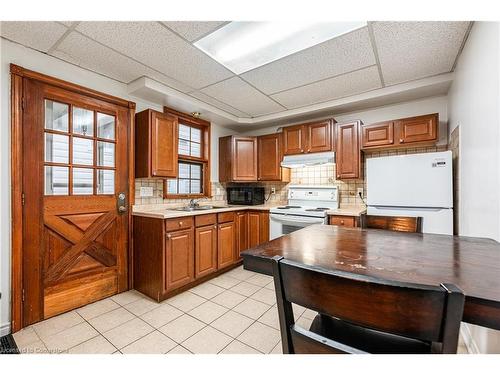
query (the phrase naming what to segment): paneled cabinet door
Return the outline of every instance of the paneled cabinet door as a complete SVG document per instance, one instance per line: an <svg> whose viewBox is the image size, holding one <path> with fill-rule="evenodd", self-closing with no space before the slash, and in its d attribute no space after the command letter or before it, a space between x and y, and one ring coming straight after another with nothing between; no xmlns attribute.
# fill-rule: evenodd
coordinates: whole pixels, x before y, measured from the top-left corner
<svg viewBox="0 0 500 375"><path fill-rule="evenodd" d="M404 119L399 120L397 123L399 131L399 144L404 144L420 142L429 142L437 140L438 134L438 114L433 114L431 115L427 115Z"/></svg>
<svg viewBox="0 0 500 375"><path fill-rule="evenodd" d="M187 229L174 232L170 232L166 234L165 258L165 290L168 292L189 283L194 280L194 264L193 229Z"/></svg>
<svg viewBox="0 0 500 375"><path fill-rule="evenodd" d="M307 127L307 135L308 141L307 152L323 152L332 150L331 124L330 121L326 121L318 123L310 124Z"/></svg>
<svg viewBox="0 0 500 375"><path fill-rule="evenodd" d="M234 137L233 144L233 181L257 181L257 141L256 137Z"/></svg>
<svg viewBox="0 0 500 375"><path fill-rule="evenodd" d="M360 121L353 121L355 122L341 124L337 124L336 133L336 155L337 161L336 165L337 173L337 179L355 179L360 178L361 172L361 160L359 140L359 131Z"/></svg>
<svg viewBox="0 0 500 375"><path fill-rule="evenodd" d="M151 166L152 170L151 173L153 177L177 177L178 169L178 134L177 136L178 122L177 117L171 115L153 111L151 111L152 115L151 120Z"/></svg>
<svg viewBox="0 0 500 375"><path fill-rule="evenodd" d="M257 137L258 147L258 180L265 181L281 181L281 162L282 158L281 151L281 134L271 134Z"/></svg>
<svg viewBox="0 0 500 375"><path fill-rule="evenodd" d="M217 270L217 225L214 224L205 226L195 229L195 279L209 274Z"/></svg>
<svg viewBox="0 0 500 375"><path fill-rule="evenodd" d="M218 268L220 269L230 265L234 263L235 259L235 255L236 233L234 220L233 222L229 222L218 225L218 231L217 235L218 241Z"/></svg>
<svg viewBox="0 0 500 375"><path fill-rule="evenodd" d="M269 240L269 212L250 211L248 214L248 247L251 248L259 245Z"/></svg>
<svg viewBox="0 0 500 375"><path fill-rule="evenodd" d="M394 122L384 122L383 123L379 123L367 125L363 125L361 128L361 138L362 148L378 147L385 146L389 146L394 144Z"/></svg>
<svg viewBox="0 0 500 375"><path fill-rule="evenodd" d="M283 128L283 154L286 155L300 154L306 152L306 130L305 126L301 125L291 126Z"/></svg>
<svg viewBox="0 0 500 375"><path fill-rule="evenodd" d="M237 240L236 247L236 255L237 253L236 259L239 259L242 251L248 249L248 235L249 237L248 228L248 212L236 212L236 236Z"/></svg>

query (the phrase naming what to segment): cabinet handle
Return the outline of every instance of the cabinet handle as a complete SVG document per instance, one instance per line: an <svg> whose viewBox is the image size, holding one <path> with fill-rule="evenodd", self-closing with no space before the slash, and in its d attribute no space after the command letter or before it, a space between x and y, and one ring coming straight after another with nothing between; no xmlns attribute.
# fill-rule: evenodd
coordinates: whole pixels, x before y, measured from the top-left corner
<svg viewBox="0 0 500 375"><path fill-rule="evenodd" d="M167 238L171 238L171 234L167 234Z"/></svg>
<svg viewBox="0 0 500 375"><path fill-rule="evenodd" d="M307 150L308 154L310 152L310 148L308 148Z"/></svg>
<svg viewBox="0 0 500 375"><path fill-rule="evenodd" d="M179 226L182 226L183 224L183 222L181 220L179 223Z"/></svg>
<svg viewBox="0 0 500 375"><path fill-rule="evenodd" d="M217 225L214 225L214 229L217 229Z"/></svg>
<svg viewBox="0 0 500 375"><path fill-rule="evenodd" d="M404 143L404 139L400 138L399 142L402 143Z"/></svg>
<svg viewBox="0 0 500 375"><path fill-rule="evenodd" d="M304 150L302 148L300 151L302 152L300 153L304 153Z"/></svg>
<svg viewBox="0 0 500 375"><path fill-rule="evenodd" d="M340 221L341 225L344 225L344 220L342 220Z"/></svg>

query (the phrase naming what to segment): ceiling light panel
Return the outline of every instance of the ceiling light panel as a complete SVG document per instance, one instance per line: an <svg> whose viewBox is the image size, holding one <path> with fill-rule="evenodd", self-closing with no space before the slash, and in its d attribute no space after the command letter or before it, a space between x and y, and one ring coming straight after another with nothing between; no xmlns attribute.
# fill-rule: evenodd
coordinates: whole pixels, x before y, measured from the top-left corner
<svg viewBox="0 0 500 375"><path fill-rule="evenodd" d="M236 74L240 74L323 42L359 28L366 26L367 22L331 22L325 23L281 21L277 22L231 22L199 40L194 45Z"/></svg>

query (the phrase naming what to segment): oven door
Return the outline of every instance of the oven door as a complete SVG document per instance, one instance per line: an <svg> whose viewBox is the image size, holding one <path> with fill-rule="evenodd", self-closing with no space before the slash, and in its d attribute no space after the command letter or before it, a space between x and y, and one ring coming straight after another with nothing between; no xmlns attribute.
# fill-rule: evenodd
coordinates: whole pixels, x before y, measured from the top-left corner
<svg viewBox="0 0 500 375"><path fill-rule="evenodd" d="M279 237L283 235L291 233L295 231L303 228L310 225L317 224L326 224L326 218L316 217L310 217L295 215L274 214L270 214L270 238L271 240Z"/></svg>

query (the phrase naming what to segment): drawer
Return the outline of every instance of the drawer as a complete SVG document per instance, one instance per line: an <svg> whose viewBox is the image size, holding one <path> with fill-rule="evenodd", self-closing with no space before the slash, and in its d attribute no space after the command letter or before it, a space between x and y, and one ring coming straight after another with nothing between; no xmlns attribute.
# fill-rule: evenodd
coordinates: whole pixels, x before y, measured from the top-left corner
<svg viewBox="0 0 500 375"><path fill-rule="evenodd" d="M349 227L356 227L356 221L357 221L356 217L352 216L330 216L329 219L329 224L331 225L335 225Z"/></svg>
<svg viewBox="0 0 500 375"><path fill-rule="evenodd" d="M209 225L218 223L217 222L217 215L215 214L207 214L203 215L199 215L195 216L195 226L198 227Z"/></svg>
<svg viewBox="0 0 500 375"><path fill-rule="evenodd" d="M193 225L193 217L180 217L182 218L168 219L166 221L166 231L172 231L191 228Z"/></svg>
<svg viewBox="0 0 500 375"><path fill-rule="evenodd" d="M220 213L217 215L218 223L223 223L227 222L234 221L235 216L234 212L223 212L225 213Z"/></svg>

